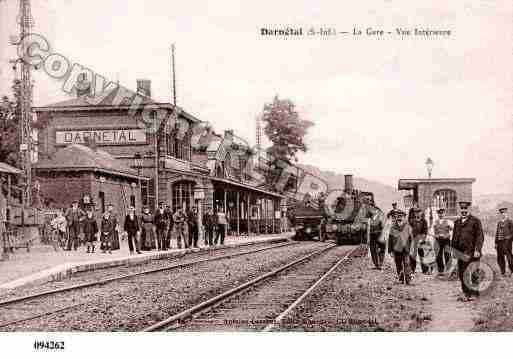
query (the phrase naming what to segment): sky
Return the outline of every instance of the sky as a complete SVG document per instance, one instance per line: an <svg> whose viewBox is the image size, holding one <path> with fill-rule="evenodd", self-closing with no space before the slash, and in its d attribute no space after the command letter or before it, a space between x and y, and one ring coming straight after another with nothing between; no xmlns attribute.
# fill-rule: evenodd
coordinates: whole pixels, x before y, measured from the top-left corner
<svg viewBox="0 0 513 359"><path fill-rule="evenodd" d="M230 128L251 143L255 142L255 119L274 95L294 101L302 117L315 123L307 137L308 152L300 157L300 161L324 169L374 180L396 187L398 178L426 177L425 161L429 156L434 162L433 177L475 177L474 193L512 193L513 189L513 53L513 2L497 0L369 1L234 1L228 0L179 2L159 1L33 0L34 31L46 37L53 50L129 88L135 88L136 78L151 78L153 97L160 101L170 101L170 45L175 42L178 105L202 120L211 122L219 133ZM393 32L396 28L450 30L451 36L430 37L389 35L382 37L344 35L291 38L259 35L261 28L301 27L305 29L333 28L338 32L370 28ZM13 74L7 59L14 57L15 49L8 45L9 35L16 33L17 0L0 1L0 94L7 93ZM40 70L34 73L35 105L43 105L69 98L61 89L62 84Z"/></svg>

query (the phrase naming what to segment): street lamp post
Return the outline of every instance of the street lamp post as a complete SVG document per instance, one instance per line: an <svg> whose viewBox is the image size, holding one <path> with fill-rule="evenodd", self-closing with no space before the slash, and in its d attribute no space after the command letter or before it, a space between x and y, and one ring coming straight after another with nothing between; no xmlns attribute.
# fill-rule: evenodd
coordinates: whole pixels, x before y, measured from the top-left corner
<svg viewBox="0 0 513 359"><path fill-rule="evenodd" d="M140 173L142 166L142 161L141 154L138 152L134 154L134 166L137 170L138 179L138 183L139 193L141 204L142 206L142 191L141 186Z"/></svg>
<svg viewBox="0 0 513 359"><path fill-rule="evenodd" d="M431 195L432 197L431 190L431 177L434 164L434 163L432 159L428 157L425 164L428 172L428 176L429 180L428 184L429 192L428 194L429 202L428 201L430 213L429 211L429 226L431 227L433 221L432 204L432 200Z"/></svg>

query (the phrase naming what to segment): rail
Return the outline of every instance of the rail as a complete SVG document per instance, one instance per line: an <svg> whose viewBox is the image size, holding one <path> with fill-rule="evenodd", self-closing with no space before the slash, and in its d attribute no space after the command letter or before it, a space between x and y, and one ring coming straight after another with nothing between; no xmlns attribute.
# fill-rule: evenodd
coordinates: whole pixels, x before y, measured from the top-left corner
<svg viewBox="0 0 513 359"><path fill-rule="evenodd" d="M314 252L286 264L274 270L249 281L209 299L164 320L154 324L144 329L143 332L151 332L160 330L164 330L171 325L179 321L192 316L197 313L214 307L220 303L233 296L246 290L267 279L275 276L287 269L302 263L315 256L323 253L336 246L334 243Z"/></svg>
<svg viewBox="0 0 513 359"><path fill-rule="evenodd" d="M162 267L116 276L75 285L68 286L51 290L39 292L0 301L0 308L10 305L17 304L23 304L28 301L35 299L72 291L91 287L104 285L113 282L153 273L173 270L207 262L236 257L265 251L298 244L297 242L288 242L252 249L245 251L226 254L219 256L204 258L177 263ZM0 328L56 313L82 305L87 303L76 303L72 305L60 308L56 310L40 313L36 315L7 322L0 323ZM234 248L219 248L229 250Z"/></svg>

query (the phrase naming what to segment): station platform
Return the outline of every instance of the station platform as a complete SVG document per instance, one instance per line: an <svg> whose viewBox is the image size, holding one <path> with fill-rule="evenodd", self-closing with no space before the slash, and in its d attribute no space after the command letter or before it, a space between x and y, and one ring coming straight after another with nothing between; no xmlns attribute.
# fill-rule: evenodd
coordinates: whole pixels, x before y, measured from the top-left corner
<svg viewBox="0 0 513 359"><path fill-rule="evenodd" d="M165 251L150 251L130 256L127 241L120 241L120 249L109 254L98 251L94 253L86 253L86 248L82 246L76 251L56 251L50 246L38 246L32 247L30 253L23 250L15 252L7 261L0 261L0 292L5 292L30 283L36 283L40 284L65 278L75 273L89 271L116 266L138 264L158 259L177 257L188 253L205 251L212 248L199 243L200 248L186 249L179 249L175 248ZM252 236L226 236L224 246L213 247L218 248L236 247L256 243L271 243L292 238L293 231L279 234Z"/></svg>

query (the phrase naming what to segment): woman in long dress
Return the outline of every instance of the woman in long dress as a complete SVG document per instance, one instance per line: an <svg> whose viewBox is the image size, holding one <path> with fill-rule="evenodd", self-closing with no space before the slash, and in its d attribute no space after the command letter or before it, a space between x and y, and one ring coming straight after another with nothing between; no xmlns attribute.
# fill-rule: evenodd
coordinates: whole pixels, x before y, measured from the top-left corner
<svg viewBox="0 0 513 359"><path fill-rule="evenodd" d="M106 211L102 219L101 224L101 242L102 252L105 253L106 249L110 255L111 251L112 243L114 239L114 235L116 224L114 218L110 213L111 212Z"/></svg>
<svg viewBox="0 0 513 359"><path fill-rule="evenodd" d="M155 237L153 220L153 216L150 212L148 207L144 207L142 216L141 217L142 232L141 233L141 250L150 250L155 248Z"/></svg>
<svg viewBox="0 0 513 359"><path fill-rule="evenodd" d="M86 215L83 220L83 225L84 241L87 247L87 253L94 253L95 249L95 244L97 240L98 231L99 231L95 215L94 216L93 210L89 205L86 210Z"/></svg>

